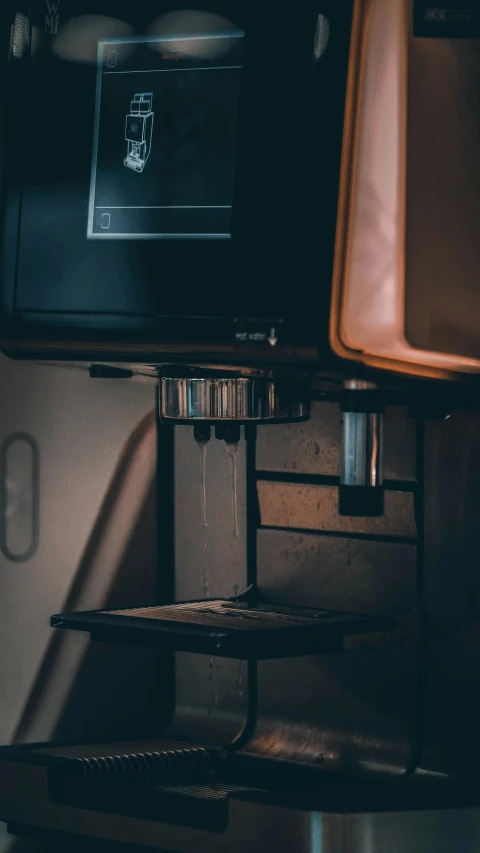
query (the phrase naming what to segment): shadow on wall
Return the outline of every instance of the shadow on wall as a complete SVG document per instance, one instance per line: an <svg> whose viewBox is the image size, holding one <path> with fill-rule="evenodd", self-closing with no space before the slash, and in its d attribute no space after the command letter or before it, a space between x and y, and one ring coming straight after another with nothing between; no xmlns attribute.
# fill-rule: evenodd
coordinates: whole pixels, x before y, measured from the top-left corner
<svg viewBox="0 0 480 853"><path fill-rule="evenodd" d="M14 742L29 742L32 730L52 727L54 740L109 739L146 736L153 733L158 721L154 718L157 707L157 659L152 651L105 643L91 644L87 636L52 630L51 638L15 731ZM87 609L112 608L156 603L156 481L157 435L154 411L143 418L125 444L68 595L62 607L63 612ZM63 849L62 843L5 837L5 849L12 853L38 853ZM89 840L74 847L79 851L95 849L95 843Z"/></svg>
<svg viewBox="0 0 480 853"><path fill-rule="evenodd" d="M17 726L13 740L18 743L32 741L32 730L44 728L44 720L52 729L56 740L79 740L93 736L97 739L146 735L153 730L156 692L155 658L151 651L107 644L91 644L87 636L53 630L50 641ZM151 411L140 423L129 438L123 450L68 595L62 606L63 612L156 603L156 434L155 413Z"/></svg>

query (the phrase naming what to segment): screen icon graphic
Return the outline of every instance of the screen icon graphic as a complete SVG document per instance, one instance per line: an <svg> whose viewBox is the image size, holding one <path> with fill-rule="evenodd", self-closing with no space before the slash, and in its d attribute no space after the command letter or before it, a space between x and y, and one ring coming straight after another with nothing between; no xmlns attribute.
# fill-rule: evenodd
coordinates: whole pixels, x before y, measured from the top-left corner
<svg viewBox="0 0 480 853"><path fill-rule="evenodd" d="M154 118L152 93L135 94L130 106L130 112L126 115L125 137L127 144L127 155L123 164L128 168L139 173L143 172L151 151Z"/></svg>

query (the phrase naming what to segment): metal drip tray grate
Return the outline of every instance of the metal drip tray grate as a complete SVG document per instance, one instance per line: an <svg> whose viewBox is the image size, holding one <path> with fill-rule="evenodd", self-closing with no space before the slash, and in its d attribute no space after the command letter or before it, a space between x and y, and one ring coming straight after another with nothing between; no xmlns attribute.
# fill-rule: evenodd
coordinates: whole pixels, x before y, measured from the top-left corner
<svg viewBox="0 0 480 853"><path fill-rule="evenodd" d="M210 759L210 751L206 748L190 744L173 742L164 740L128 742L105 744L56 746L42 747L32 750L32 754L39 759L70 774L89 777L105 776L121 778L168 780L187 781L191 778L197 779L206 774Z"/></svg>
<svg viewBox="0 0 480 853"><path fill-rule="evenodd" d="M59 628L89 631L92 639L118 641L145 645L166 646L172 649L243 659L262 659L324 653L337 653L351 647L354 636L363 637L367 634L390 631L393 620L327 611L260 605L253 606L236 600L212 600L161 606L110 611L96 611L52 616L52 625Z"/></svg>
<svg viewBox="0 0 480 853"><path fill-rule="evenodd" d="M329 617L324 613L314 613L310 615L296 614L290 611L272 610L265 608L251 608L227 601L217 600L218 601L199 602L177 605L124 610L120 611L107 611L112 615L119 615L193 624L199 624L216 628L228 628L238 630L276 630L282 628L291 628L297 626L316 625L319 617L325 622ZM330 613L330 620L337 621L338 617Z"/></svg>
<svg viewBox="0 0 480 853"><path fill-rule="evenodd" d="M256 790L246 786L211 782L204 785L144 784L135 780L118 778L91 779L67 777L55 773L50 775L49 796L54 803L70 807L91 809L102 812L197 828L215 832L225 832L228 824L229 803L231 799L251 796Z"/></svg>
<svg viewBox="0 0 480 853"><path fill-rule="evenodd" d="M229 803L231 799L249 795L254 791L248 784L225 781L216 778L218 768L224 765L223 751L188 742L174 742L162 738L140 741L70 745L41 744L4 747L0 749L0 759L17 762L46 770L49 800L60 805L196 828L217 832L225 832L228 823Z"/></svg>

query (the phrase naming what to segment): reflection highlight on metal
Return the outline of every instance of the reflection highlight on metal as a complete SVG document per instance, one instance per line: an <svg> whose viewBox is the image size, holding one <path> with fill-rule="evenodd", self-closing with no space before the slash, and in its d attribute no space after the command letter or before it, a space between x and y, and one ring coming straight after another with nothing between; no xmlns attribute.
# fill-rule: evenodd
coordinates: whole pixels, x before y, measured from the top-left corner
<svg viewBox="0 0 480 853"><path fill-rule="evenodd" d="M30 22L27 16L22 13L17 13L13 22L11 32L11 43L10 41L11 56L15 59L22 59L30 44Z"/></svg>
<svg viewBox="0 0 480 853"><path fill-rule="evenodd" d="M197 420L216 421L222 420L260 422L303 420L310 416L310 407L308 402L296 399L272 381L246 377L175 378L163 377L161 381L160 406L161 419L170 420L193 421Z"/></svg>
<svg viewBox="0 0 480 853"><path fill-rule="evenodd" d="M382 466L383 428L383 415L378 413L343 412L342 418L341 485L379 487L383 484Z"/></svg>
<svg viewBox="0 0 480 853"><path fill-rule="evenodd" d="M325 53L328 47L330 36L330 24L327 18L323 14L319 14L318 16L315 34L314 45L314 58L317 63Z"/></svg>

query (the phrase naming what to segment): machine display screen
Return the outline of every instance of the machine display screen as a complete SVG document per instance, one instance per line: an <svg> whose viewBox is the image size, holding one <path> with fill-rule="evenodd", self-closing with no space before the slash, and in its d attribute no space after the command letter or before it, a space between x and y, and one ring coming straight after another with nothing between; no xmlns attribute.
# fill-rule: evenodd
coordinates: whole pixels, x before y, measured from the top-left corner
<svg viewBox="0 0 480 853"><path fill-rule="evenodd" d="M92 167L87 234L90 239L230 238L238 129L244 34L239 30L219 34L152 38L147 37L100 41L99 48Z"/></svg>

